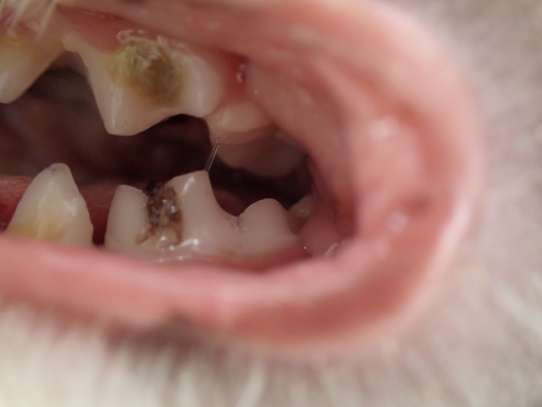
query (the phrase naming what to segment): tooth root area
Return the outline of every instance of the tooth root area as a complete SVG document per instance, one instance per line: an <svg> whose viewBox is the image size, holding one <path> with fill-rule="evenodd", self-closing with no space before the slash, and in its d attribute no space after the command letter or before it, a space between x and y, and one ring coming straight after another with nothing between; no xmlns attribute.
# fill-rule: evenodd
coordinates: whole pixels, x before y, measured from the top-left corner
<svg viewBox="0 0 542 407"><path fill-rule="evenodd" d="M305 156L302 152L291 146L275 136L281 133L274 128L267 128L258 133L252 140L243 144L221 144L218 153L219 159L232 168L242 168L258 176L264 177L277 178L285 176L289 174L296 169L304 162Z"/></svg>
<svg viewBox="0 0 542 407"><path fill-rule="evenodd" d="M154 39L142 38L118 34L122 41L117 50L108 52L98 49L75 35L66 36L63 40L65 48L80 55L87 69L89 82L92 88L106 129L110 134L121 135L133 135L141 132L161 121L177 114L185 114L197 117L205 117L215 110L223 96L226 71L224 59L220 54L210 56L201 52L193 51L174 42L162 38Z"/></svg>
<svg viewBox="0 0 542 407"><path fill-rule="evenodd" d="M86 203L80 193L67 166L63 164L54 164L37 175L28 187L17 207L13 217L5 233L16 235L35 238L76 245L91 245L93 229Z"/></svg>
<svg viewBox="0 0 542 407"><path fill-rule="evenodd" d="M105 239L105 246L109 249L149 257L157 261L179 260L196 257L217 258L227 258L233 260L259 259L284 250L300 250L299 237L292 232L289 225L289 214L276 200L268 199L254 203L238 217L229 214L222 209L215 199L207 172L201 171L174 178L165 185L166 191L175 190L175 198L162 189L150 195L131 187L119 186L112 202ZM165 210L166 214L161 213L164 223L150 219L157 201L160 201L158 211ZM152 196L160 197L150 203ZM168 194L165 200L163 194ZM166 207L161 206L165 201Z"/></svg>
<svg viewBox="0 0 542 407"><path fill-rule="evenodd" d="M29 39L5 37L0 37L0 103L11 103L25 92L30 86L48 67L63 51L63 49L60 43L51 41L36 41Z"/></svg>

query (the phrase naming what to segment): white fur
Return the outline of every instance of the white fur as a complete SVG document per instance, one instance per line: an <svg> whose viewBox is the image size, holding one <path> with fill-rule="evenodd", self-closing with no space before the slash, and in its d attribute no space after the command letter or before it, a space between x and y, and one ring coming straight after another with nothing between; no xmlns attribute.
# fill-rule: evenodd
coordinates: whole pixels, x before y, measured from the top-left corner
<svg viewBox="0 0 542 407"><path fill-rule="evenodd" d="M391 338L360 358L346 360L321 358L303 363L268 359L263 356L195 341L180 334L167 340L126 334L117 337L98 325L66 323L51 314L38 313L30 307L21 305L4 306L0 316L0 405L39 407L88 406L184 406L188 407L357 406L383 407L400 406L463 406L522 407L533 406L542 394L542 326L539 322L542 311L542 277L528 269L519 269L511 280L490 272L485 267L472 268L456 273L446 293L435 305L431 313L405 337Z"/></svg>

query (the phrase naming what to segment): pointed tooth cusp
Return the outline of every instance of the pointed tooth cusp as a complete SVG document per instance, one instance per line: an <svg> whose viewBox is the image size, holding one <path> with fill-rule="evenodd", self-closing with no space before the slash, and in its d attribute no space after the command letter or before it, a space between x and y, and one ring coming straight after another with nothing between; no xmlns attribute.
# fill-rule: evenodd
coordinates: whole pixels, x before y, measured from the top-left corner
<svg viewBox="0 0 542 407"><path fill-rule="evenodd" d="M275 254L298 252L302 250L299 237L290 231L288 213L276 200L268 199L257 202L249 207L238 217L225 212L216 201L207 173L204 170L176 177L149 194L130 187L119 187L112 202L105 239L105 246L110 249L147 257L159 262L192 258L217 259L234 262L245 261L257 261Z"/></svg>
<svg viewBox="0 0 542 407"><path fill-rule="evenodd" d="M60 43L52 41L5 37L0 37L0 60L2 63L0 66L0 103L11 103L25 92L32 84L64 50Z"/></svg>
<svg viewBox="0 0 542 407"><path fill-rule="evenodd" d="M53 241L61 243L77 245L91 245L93 229L87 206L76 185L69 169L65 164L54 164L37 175L28 187L17 207L13 217L5 233Z"/></svg>
<svg viewBox="0 0 542 407"><path fill-rule="evenodd" d="M66 49L79 54L87 68L89 81L93 90L106 129L109 133L119 135L131 135L136 134L169 117L182 113L202 118L215 110L223 96L225 75L229 73L227 66L228 62L221 55L192 49L185 45L160 37L153 39L131 35L131 31L118 33L119 47L115 50L108 52L98 49L78 36L71 35L64 38L63 42Z"/></svg>

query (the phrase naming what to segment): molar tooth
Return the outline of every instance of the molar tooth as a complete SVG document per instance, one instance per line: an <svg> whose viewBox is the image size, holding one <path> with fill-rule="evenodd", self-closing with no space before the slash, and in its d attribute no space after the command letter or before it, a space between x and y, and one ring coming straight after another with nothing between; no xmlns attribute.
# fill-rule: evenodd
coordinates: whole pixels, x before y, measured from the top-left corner
<svg viewBox="0 0 542 407"><path fill-rule="evenodd" d="M87 68L89 81L93 90L106 129L109 133L119 135L131 135L136 134L169 117L180 114L204 117L214 110L222 98L224 91L224 78L227 62L219 55L192 50L181 44L159 37L155 40L133 36L128 32L119 33L120 48L111 52L100 50L77 36L67 36L63 42L67 49L79 54Z"/></svg>
<svg viewBox="0 0 542 407"><path fill-rule="evenodd" d="M270 117L265 114L252 100L238 100L225 103L205 119L209 127L210 139L212 145L220 144L218 155L222 161L232 168L242 168L256 175L266 177L279 177L287 175L302 163L304 155L280 139L275 136L284 137L283 132L275 127Z"/></svg>
<svg viewBox="0 0 542 407"><path fill-rule="evenodd" d="M243 144L231 145L233 144L221 144L218 151L218 155L222 161L232 168L242 168L258 176L275 178L286 176L301 165L304 159L304 154L298 150L281 140L281 130L269 129L264 129L250 141Z"/></svg>
<svg viewBox="0 0 542 407"><path fill-rule="evenodd" d="M292 230L298 232L302 227L313 212L315 203L313 195L306 195L298 201L298 202L291 206L288 212L290 216L290 226Z"/></svg>
<svg viewBox="0 0 542 407"><path fill-rule="evenodd" d="M255 261L277 253L301 251L299 237L289 229L289 214L276 200L268 199L254 203L238 217L229 214L220 207L214 196L207 172L199 171L174 178L158 190L147 196L143 192L130 187L121 187L117 190L111 206L105 240L105 246L110 249L145 256L158 261L178 260L188 258L224 258L233 261ZM148 197L157 198L150 207ZM175 191L174 196L169 193Z"/></svg>
<svg viewBox="0 0 542 407"><path fill-rule="evenodd" d="M226 103L206 118L210 133L212 144L220 143L225 144L239 144L254 140L261 133L267 129L272 125L271 119L259 108L250 100L239 101Z"/></svg>
<svg viewBox="0 0 542 407"><path fill-rule="evenodd" d="M93 229L86 204L75 183L68 167L64 164L53 164L36 176L27 189L18 205L6 232L15 235L35 238L76 245L91 245Z"/></svg>
<svg viewBox="0 0 542 407"><path fill-rule="evenodd" d="M33 83L63 51L61 44L53 41L23 39L7 37L2 37L0 40L0 59L3 63L0 66L0 103L11 103L25 92Z"/></svg>

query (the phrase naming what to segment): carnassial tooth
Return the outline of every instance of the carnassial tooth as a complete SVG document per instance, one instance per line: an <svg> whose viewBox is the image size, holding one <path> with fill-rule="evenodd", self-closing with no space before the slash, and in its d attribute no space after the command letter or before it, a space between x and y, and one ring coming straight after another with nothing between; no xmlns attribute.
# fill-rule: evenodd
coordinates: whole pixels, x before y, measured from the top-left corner
<svg viewBox="0 0 542 407"><path fill-rule="evenodd" d="M254 261L285 251L301 251L299 237L290 231L288 212L274 199L266 199L255 203L249 207L238 217L229 214L220 207L214 196L207 172L199 171L176 177L160 187L143 192L131 187L122 186L117 189L111 206L105 240L105 246L110 249L148 257L157 261L180 260L188 258L203 258L226 259L233 261Z"/></svg>
<svg viewBox="0 0 542 407"><path fill-rule="evenodd" d="M11 103L25 92L32 84L49 66L63 51L63 46L59 43L51 41L41 41L37 40L2 37L0 40L0 72L0 103Z"/></svg>
<svg viewBox="0 0 542 407"><path fill-rule="evenodd" d="M304 159L304 154L275 136L284 137L280 136L281 132L274 129L265 129L264 135L260 135L247 143L235 145L227 144L221 144L218 151L218 155L222 161L232 168L242 168L258 176L275 178L285 176L290 173L301 165Z"/></svg>
<svg viewBox="0 0 542 407"><path fill-rule="evenodd" d="M93 229L86 203L79 191L68 167L64 164L53 164L36 176L27 189L18 205L6 232L15 235L29 237L76 245L91 245Z"/></svg>
<svg viewBox="0 0 542 407"><path fill-rule="evenodd" d="M159 37L155 40L139 37L131 36L129 32L119 33L120 48L113 52L106 52L95 47L73 34L64 38L63 43L67 50L78 53L86 66L88 73L88 78L92 88L106 129L109 133L117 135L131 135L136 134L169 117L180 114L204 117L214 110L222 98L224 90L225 61L218 55L209 55L194 51L181 44Z"/></svg>

